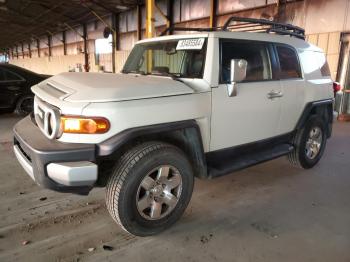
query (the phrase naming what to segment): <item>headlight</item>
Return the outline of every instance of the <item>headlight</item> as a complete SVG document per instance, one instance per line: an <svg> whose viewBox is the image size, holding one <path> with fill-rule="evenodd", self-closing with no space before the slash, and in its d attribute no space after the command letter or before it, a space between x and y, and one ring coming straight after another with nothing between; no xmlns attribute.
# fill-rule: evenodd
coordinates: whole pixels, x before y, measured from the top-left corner
<svg viewBox="0 0 350 262"><path fill-rule="evenodd" d="M98 134L105 133L109 130L110 126L110 125L109 121L105 118L101 117L87 117L87 118L79 116L61 116L61 130L63 133L67 133L90 134Z"/></svg>

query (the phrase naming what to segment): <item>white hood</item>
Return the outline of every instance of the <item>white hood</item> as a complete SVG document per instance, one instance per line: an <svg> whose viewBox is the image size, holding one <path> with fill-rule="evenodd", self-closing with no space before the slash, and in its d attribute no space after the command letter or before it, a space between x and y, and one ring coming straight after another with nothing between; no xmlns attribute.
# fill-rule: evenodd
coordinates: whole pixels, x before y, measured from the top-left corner
<svg viewBox="0 0 350 262"><path fill-rule="evenodd" d="M169 77L157 76L149 76L130 74L116 74L94 73L62 73L44 81L37 86L33 87L33 92L46 92L62 100L69 102L100 102L121 101L139 99L158 97L178 95L194 93L193 89L183 83L174 80Z"/></svg>

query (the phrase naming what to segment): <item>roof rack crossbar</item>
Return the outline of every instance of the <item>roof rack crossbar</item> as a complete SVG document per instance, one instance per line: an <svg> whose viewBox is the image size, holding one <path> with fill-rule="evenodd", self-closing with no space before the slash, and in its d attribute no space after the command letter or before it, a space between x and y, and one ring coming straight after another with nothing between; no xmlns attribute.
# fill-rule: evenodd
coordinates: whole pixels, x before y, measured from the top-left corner
<svg viewBox="0 0 350 262"><path fill-rule="evenodd" d="M305 29L289 24L280 23L264 19L249 18L232 16L226 22L222 27L210 28L198 28L176 27L171 26L165 29L159 36L164 36L167 32L172 31L194 31L201 32L224 31L228 31L230 30L244 32L258 32L273 33L283 35L287 35L301 39L305 40ZM233 22L237 22L233 24Z"/></svg>
<svg viewBox="0 0 350 262"><path fill-rule="evenodd" d="M243 24L239 25L230 25L227 29L237 30L240 29L245 29L255 27L263 27L262 25L250 24ZM265 27L267 27L266 25Z"/></svg>
<svg viewBox="0 0 350 262"><path fill-rule="evenodd" d="M238 31L241 32L256 32L267 33L268 29L264 28L258 28L254 29L249 29Z"/></svg>
<svg viewBox="0 0 350 262"><path fill-rule="evenodd" d="M192 31L205 32L209 32L216 31L216 28L194 28L178 27L171 27L173 26L166 28L160 35L160 36L164 36L167 32L172 31Z"/></svg>
<svg viewBox="0 0 350 262"><path fill-rule="evenodd" d="M305 36L301 36L300 34L292 32L287 32L283 30L277 29L270 28L272 29L268 29L267 32L272 32L282 35L288 35L293 36L300 39L305 40Z"/></svg>

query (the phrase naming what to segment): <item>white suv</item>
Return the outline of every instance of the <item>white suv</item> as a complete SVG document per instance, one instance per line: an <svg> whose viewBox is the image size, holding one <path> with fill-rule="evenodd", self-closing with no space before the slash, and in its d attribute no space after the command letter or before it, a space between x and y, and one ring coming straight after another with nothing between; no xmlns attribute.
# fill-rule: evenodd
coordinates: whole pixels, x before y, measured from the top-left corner
<svg viewBox="0 0 350 262"><path fill-rule="evenodd" d="M179 219L190 201L195 177L206 179L221 176L269 160L286 155L292 163L304 168L311 168L319 161L324 151L327 139L331 136L333 115L333 97L332 82L324 53L318 48L305 42L303 30L290 25L278 24L265 20L231 18L221 30L191 29L201 32L194 34L165 36L140 41L136 44L120 74L80 73L63 73L50 78L31 88L35 94L34 113L21 121L14 127L14 151L21 165L38 185L57 191L86 194L95 186L106 186L106 203L111 216L124 229L132 234L143 236L155 234L165 229ZM247 23L269 26L266 33L232 32L228 30L243 21L246 29Z"/></svg>

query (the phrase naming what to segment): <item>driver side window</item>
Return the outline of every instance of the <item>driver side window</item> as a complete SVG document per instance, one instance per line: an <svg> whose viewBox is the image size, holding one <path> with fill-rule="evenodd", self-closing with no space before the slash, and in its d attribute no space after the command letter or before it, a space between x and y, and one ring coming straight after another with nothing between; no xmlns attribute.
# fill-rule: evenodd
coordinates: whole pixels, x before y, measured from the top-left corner
<svg viewBox="0 0 350 262"><path fill-rule="evenodd" d="M247 61L247 67L246 78L243 82L259 81L272 80L272 73L271 66L268 49L266 44L257 42L245 41L223 40L221 43L221 83L230 83L230 64L232 59L243 59Z"/></svg>

